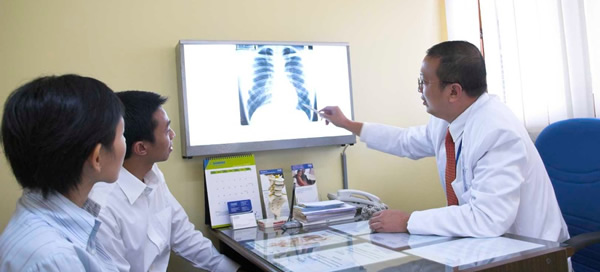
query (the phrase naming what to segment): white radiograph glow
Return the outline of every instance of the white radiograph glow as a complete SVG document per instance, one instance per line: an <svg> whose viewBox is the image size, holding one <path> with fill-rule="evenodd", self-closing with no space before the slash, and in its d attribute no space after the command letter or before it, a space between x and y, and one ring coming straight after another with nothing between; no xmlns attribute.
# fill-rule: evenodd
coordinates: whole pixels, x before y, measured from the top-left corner
<svg viewBox="0 0 600 272"><path fill-rule="evenodd" d="M324 121L314 122L308 120L306 114L289 106L291 98L283 96L272 96L275 101L270 104L271 109L264 106L256 110L252 118L263 122L254 122L249 125L240 125L240 95L238 91L238 79L238 69L249 69L240 64L240 54L247 54L236 49L236 44L185 44L184 49L185 86L186 94L190 146L218 144L240 143L275 140L351 135L348 131L329 125L325 125ZM311 93L316 93L319 108L330 105L338 105L349 118L351 114L351 106L349 69L347 45L314 45L304 64L305 77L310 79ZM273 79L273 85L283 88L294 88L282 73L276 74Z"/></svg>

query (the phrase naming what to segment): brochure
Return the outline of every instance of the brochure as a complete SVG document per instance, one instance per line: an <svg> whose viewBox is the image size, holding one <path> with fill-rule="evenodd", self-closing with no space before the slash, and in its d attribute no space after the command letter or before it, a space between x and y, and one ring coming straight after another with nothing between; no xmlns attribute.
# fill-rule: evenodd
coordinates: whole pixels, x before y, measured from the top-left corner
<svg viewBox="0 0 600 272"><path fill-rule="evenodd" d="M296 202L300 204L308 202L315 202L319 201L318 192L316 184L316 178L314 168L312 163L304 163L306 164L291 165L292 174L294 179L295 187L295 194Z"/></svg>

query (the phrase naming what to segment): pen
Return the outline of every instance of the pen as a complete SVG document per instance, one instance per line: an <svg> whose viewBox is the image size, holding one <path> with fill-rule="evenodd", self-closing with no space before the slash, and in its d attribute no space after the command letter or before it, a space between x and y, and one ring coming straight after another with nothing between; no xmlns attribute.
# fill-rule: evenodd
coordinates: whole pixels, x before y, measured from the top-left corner
<svg viewBox="0 0 600 272"><path fill-rule="evenodd" d="M321 118L323 118L322 113L309 106L305 104L301 104L303 107L308 109L312 112L316 114Z"/></svg>

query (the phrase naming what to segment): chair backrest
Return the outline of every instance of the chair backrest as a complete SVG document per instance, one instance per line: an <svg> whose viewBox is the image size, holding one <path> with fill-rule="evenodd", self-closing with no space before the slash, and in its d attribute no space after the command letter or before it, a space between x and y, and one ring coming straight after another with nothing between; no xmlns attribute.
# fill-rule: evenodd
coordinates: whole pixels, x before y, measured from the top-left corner
<svg viewBox="0 0 600 272"><path fill-rule="evenodd" d="M551 180L564 218L568 226L569 232L571 237L584 233L600 231L600 119L590 118L576 118L557 122L550 125L541 132L536 141L536 146L545 165ZM600 244L595 244L578 251L572 258L573 267L575 271L600 271Z"/></svg>

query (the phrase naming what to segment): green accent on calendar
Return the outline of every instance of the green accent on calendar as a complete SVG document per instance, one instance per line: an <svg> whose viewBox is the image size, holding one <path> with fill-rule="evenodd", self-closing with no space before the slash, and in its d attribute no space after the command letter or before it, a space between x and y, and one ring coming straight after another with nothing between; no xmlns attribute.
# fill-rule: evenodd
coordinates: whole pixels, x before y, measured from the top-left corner
<svg viewBox="0 0 600 272"><path fill-rule="evenodd" d="M255 165L255 160L253 155L240 155L236 156L222 157L214 158L210 158L207 165L206 164L205 170L220 169L234 167L247 166L251 166Z"/></svg>
<svg viewBox="0 0 600 272"><path fill-rule="evenodd" d="M253 169L249 168L240 168L238 169L221 170L217 171L211 171L211 174L218 174L234 172L246 171L250 171Z"/></svg>

